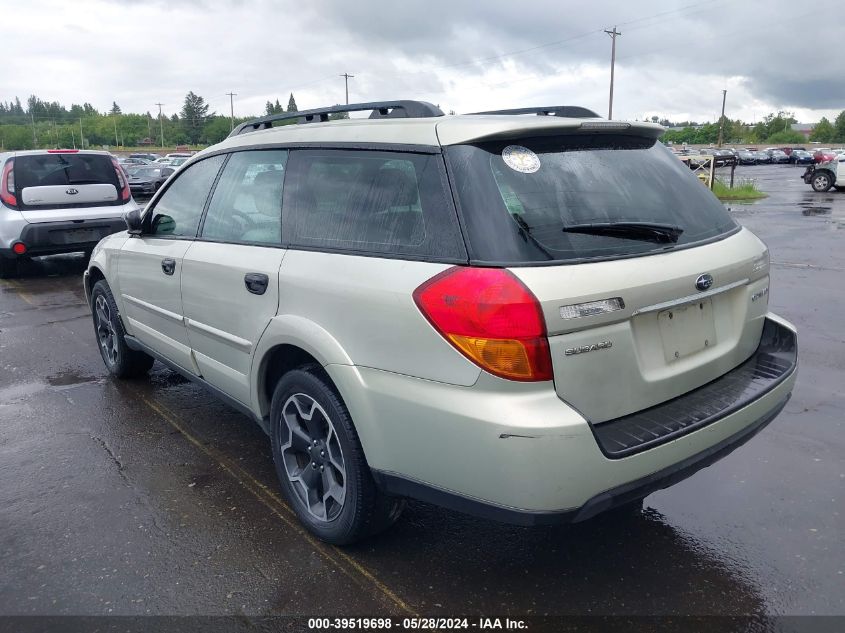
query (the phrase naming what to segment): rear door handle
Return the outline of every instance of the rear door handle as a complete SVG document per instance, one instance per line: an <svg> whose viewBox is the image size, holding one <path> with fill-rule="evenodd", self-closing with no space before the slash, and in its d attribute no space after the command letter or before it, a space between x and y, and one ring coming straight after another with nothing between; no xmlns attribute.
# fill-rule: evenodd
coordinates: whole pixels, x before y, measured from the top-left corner
<svg viewBox="0 0 845 633"><path fill-rule="evenodd" d="M244 281L246 288L251 294L262 295L266 292L269 280L268 275L260 273L247 273L244 278Z"/></svg>
<svg viewBox="0 0 845 633"><path fill-rule="evenodd" d="M175 270L176 263L174 259L168 258L162 259L161 265L162 271L167 275L173 275Z"/></svg>

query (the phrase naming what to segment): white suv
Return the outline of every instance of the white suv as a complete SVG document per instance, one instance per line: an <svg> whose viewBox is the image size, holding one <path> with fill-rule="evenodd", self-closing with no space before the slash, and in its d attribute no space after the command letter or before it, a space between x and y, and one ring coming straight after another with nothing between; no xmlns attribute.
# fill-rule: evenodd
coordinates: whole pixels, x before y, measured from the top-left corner
<svg viewBox="0 0 845 633"><path fill-rule="evenodd" d="M157 358L252 417L269 434L279 479L288 501L310 531L331 543L346 544L386 527L396 518L406 496L467 512L526 525L582 520L615 506L626 506L701 469L734 449L773 419L789 399L797 368L795 329L768 311L769 261L765 244L731 218L724 208L658 140L663 128L652 124L606 121L578 107L541 108L447 117L429 103L402 101L347 106L265 117L238 127L227 140L192 157L153 198L144 212L127 214L128 231L102 240L84 278L100 349L107 368L119 378L144 374ZM369 110L370 119L328 120L335 112ZM272 125L296 116L300 125Z"/></svg>
<svg viewBox="0 0 845 633"><path fill-rule="evenodd" d="M59 149L0 153L0 277L12 276L17 273L20 261L29 257L79 251L89 253L101 238L126 228L122 216L138 207L132 198L125 174L115 157L106 152Z"/></svg>

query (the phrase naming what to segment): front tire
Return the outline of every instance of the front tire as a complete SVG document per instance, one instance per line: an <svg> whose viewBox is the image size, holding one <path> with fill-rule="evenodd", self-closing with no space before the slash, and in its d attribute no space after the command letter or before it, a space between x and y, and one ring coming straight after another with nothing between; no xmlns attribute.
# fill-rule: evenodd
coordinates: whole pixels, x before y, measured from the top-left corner
<svg viewBox="0 0 845 633"><path fill-rule="evenodd" d="M378 489L373 479L350 415L338 394L320 367L313 365L286 373L275 388L271 404L272 450L277 473L285 496L300 520L310 532L322 540L335 545L350 544L387 528L398 518L403 506L403 501L385 495Z"/></svg>
<svg viewBox="0 0 845 633"><path fill-rule="evenodd" d="M810 183L813 190L817 192L827 192L833 185L833 180L829 174L825 172L819 172L812 175Z"/></svg>
<svg viewBox="0 0 845 633"><path fill-rule="evenodd" d="M143 352L130 349L127 345L125 339L125 331L119 316L117 306L109 286L105 280L100 280L94 285L91 296L93 321L99 349L105 365L111 374L119 378L129 378L136 377L146 374L154 364L154 358Z"/></svg>

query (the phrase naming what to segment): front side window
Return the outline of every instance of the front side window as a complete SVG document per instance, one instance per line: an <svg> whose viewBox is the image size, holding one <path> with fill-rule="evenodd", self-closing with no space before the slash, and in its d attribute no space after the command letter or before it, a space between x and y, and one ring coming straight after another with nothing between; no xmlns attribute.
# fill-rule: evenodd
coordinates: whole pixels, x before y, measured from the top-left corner
<svg viewBox="0 0 845 633"><path fill-rule="evenodd" d="M705 186L701 185L686 166L654 139L626 136L596 135L574 135L491 142L449 147L447 155L454 172L453 186L460 202L473 261L510 265L623 257L658 252L727 235L738 228L725 209Z"/></svg>
<svg viewBox="0 0 845 633"><path fill-rule="evenodd" d="M452 204L448 196L441 155L383 151L347 150L296 150L291 153L284 192L283 217L285 241L295 246L378 254L421 257L464 261L466 256Z"/></svg>
<svg viewBox="0 0 845 633"><path fill-rule="evenodd" d="M224 169L213 194L201 232L203 238L231 242L263 243L277 245L281 243L281 208L285 166L288 154L287 150L261 150L239 152L232 154Z"/></svg>
<svg viewBox="0 0 845 633"><path fill-rule="evenodd" d="M224 160L224 155L218 155L195 163L181 172L157 201L149 217L148 234L165 237L195 237L204 206L208 198L213 183Z"/></svg>

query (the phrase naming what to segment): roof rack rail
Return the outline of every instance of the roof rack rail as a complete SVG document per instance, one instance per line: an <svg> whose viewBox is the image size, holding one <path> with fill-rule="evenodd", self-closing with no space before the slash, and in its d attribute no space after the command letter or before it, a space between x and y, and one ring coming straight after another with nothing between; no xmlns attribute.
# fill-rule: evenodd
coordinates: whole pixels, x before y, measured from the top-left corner
<svg viewBox="0 0 845 633"><path fill-rule="evenodd" d="M591 110L580 106L563 106L536 107L509 109L470 113L477 115L514 115L535 114L539 116L553 116L571 118L601 118L598 114Z"/></svg>
<svg viewBox="0 0 845 633"><path fill-rule="evenodd" d="M436 106L428 102L409 100L398 100L394 101L373 102L339 105L323 108L265 116L241 124L232 131L229 136L234 136L244 133L273 127L273 122L296 119L298 124L328 122L330 114L355 112L371 110L370 119L385 118L423 118L444 116L443 112Z"/></svg>

